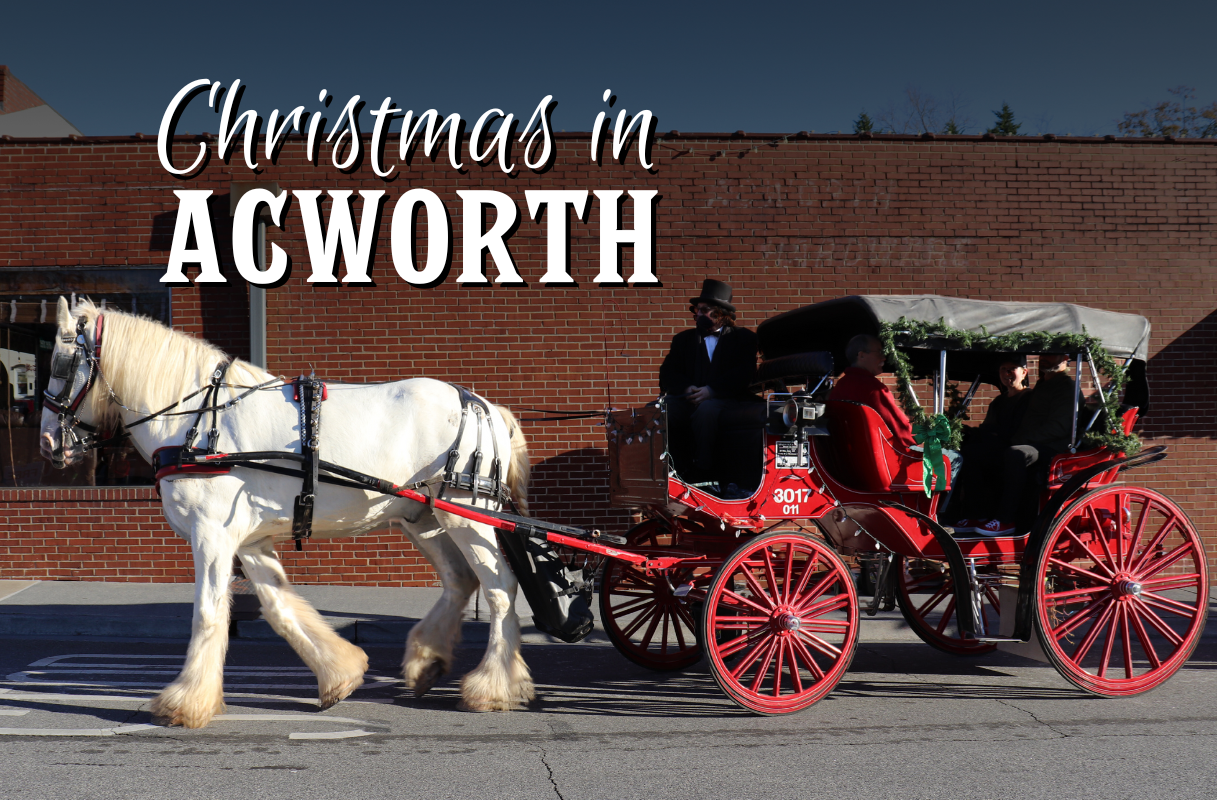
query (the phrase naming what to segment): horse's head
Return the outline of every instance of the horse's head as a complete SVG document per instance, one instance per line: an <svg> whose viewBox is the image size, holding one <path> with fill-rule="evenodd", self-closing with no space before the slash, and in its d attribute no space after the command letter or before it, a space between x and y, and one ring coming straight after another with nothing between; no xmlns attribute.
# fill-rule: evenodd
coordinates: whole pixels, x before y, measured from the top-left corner
<svg viewBox="0 0 1217 800"><path fill-rule="evenodd" d="M89 300L78 301L75 309L70 309L67 301L60 296L57 306L57 336L51 359L51 376L44 398L39 451L58 469L83 461L85 449L77 431L78 427L92 428L91 404L85 400L98 376L98 311Z"/></svg>

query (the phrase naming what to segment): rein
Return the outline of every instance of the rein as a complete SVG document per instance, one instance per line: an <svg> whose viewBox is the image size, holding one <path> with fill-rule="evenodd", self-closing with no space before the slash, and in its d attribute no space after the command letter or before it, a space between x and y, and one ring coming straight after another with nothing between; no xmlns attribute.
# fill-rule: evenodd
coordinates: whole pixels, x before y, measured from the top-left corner
<svg viewBox="0 0 1217 800"><path fill-rule="evenodd" d="M64 452L69 440L74 444L79 444L84 452L115 444L129 438L131 429L161 417L197 414L195 424L188 435L187 446L191 444L197 432L198 423L204 414L211 412L210 448L213 453L217 438L216 417L219 411L231 408L254 392L284 384L280 378L274 378L252 387L222 383L231 361L219 364L208 384L163 408L151 413L134 410L123 404L101 370L101 351L104 326L104 313L97 316L93 348L89 349L85 335L86 321L83 316L78 320L75 341L76 349L71 358L56 357L52 364L52 378L61 378L66 382L58 394L52 395L49 390L44 391L43 407L57 414L60 428L59 442L54 447L52 461L57 468L64 465ZM128 424L122 422L123 432L105 439L96 438L98 427L82 422L75 413L100 377L105 386L111 402L130 413L146 415ZM75 384L75 374L82 359L89 365L89 373L79 393L69 401L69 396ZM243 393L222 404L218 402L219 388L246 388ZM172 411L177 407L203 393L208 393L202 407L195 409ZM77 435L77 429L85 431L85 436Z"/></svg>

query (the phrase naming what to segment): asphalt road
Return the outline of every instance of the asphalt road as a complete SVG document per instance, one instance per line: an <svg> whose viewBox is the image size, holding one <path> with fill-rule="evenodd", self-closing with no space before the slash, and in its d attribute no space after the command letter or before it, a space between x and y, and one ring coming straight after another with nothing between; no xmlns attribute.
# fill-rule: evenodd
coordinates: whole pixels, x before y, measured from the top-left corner
<svg viewBox="0 0 1217 800"><path fill-rule="evenodd" d="M1072 688L1047 665L1004 654L961 660L916 643L863 643L846 678L829 697L801 714L766 718L742 712L721 694L703 662L682 673L653 674L628 662L603 641L524 646L541 696L531 710L506 714L472 714L456 711L456 680L448 680L422 701L405 696L394 679L400 648L367 647L372 664L368 685L328 712L317 711L312 678L286 646L233 641L226 676L229 712L203 731L152 727L145 698L175 673L185 649L182 642L108 641L78 637L68 640L0 639L0 798L217 798L221 797L364 798L700 798L1211 798L1217 772L1217 639L1205 639L1190 663L1166 685L1145 696L1118 700L1092 698ZM465 647L458 671L473 667L481 647Z"/></svg>

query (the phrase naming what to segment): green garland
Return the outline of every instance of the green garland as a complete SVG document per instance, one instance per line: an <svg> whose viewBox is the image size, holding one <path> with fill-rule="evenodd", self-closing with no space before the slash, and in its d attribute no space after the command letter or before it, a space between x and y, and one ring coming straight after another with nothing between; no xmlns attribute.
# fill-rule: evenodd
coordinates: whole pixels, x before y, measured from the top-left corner
<svg viewBox="0 0 1217 800"><path fill-rule="evenodd" d="M1107 420L1119 420L1119 398L1127 380L1126 369L1113 359L1100 340L1086 333L1068 334L1039 331L991 335L983 328L980 334L947 326L941 319L936 323L919 322L902 317L895 323L880 323L879 336L889 363L893 365L902 405L912 423L928 424L928 414L913 400L911 367L904 353L896 347L897 335L903 348L929 344L931 340L945 340L958 348L998 353L1024 351L1063 351L1071 353L1088 353L1098 372L1110 380L1113 388L1106 394L1105 409ZM1125 435L1120 427L1107 432L1090 432L1083 435L1082 444L1087 447L1103 447L1132 456L1141 450L1141 439L1135 434ZM958 449L962 443L963 421L968 418L965 410L961 415L963 395L956 383L947 384L949 399L947 415L951 426L950 448Z"/></svg>

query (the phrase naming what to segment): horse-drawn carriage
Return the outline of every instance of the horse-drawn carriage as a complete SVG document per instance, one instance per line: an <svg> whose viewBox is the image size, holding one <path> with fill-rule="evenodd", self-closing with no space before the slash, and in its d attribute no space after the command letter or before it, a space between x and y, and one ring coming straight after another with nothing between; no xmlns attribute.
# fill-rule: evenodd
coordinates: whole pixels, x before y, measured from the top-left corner
<svg viewBox="0 0 1217 800"><path fill-rule="evenodd" d="M654 670L680 669L706 655L717 682L739 704L765 714L803 709L825 695L845 673L857 641L860 609L854 574L838 554L852 556L874 576L870 614L892 593L912 630L931 646L960 655L989 653L1002 642L1025 642L1034 637L1063 676L1084 690L1111 697L1148 691L1170 677L1187 659L1201 635L1207 611L1207 565L1202 541L1184 511L1153 489L1115 484L1118 473L1165 457L1162 446L1131 456L1106 446L1083 446L1083 436L1092 430L1125 442L1148 399L1144 370L1149 329L1145 318L1061 304L998 303L919 296L842 298L783 313L757 328L765 358L758 376L769 389L754 440L763 462L750 497L726 500L709 487L691 485L667 468L662 404L611 414L608 433L613 501L643 510L644 520L627 534L629 550L650 559L640 564L618 559L606 563L601 584L601 624L624 656ZM1007 353L1067 353L1076 364L1072 445L1049 465L1033 523L1014 536L956 535L937 518L950 478L946 469L927 493L925 456L901 449L878 414L866 405L828 399L828 384L849 339L859 333L885 337L914 377L932 378L934 413L947 413L948 380L971 381L968 401L981 383L997 384L997 366ZM1099 341L1111 357L1124 360L1128 384L1123 407L1104 392L1097 368ZM1079 403L1086 370L1103 402L1091 410ZM746 463L748 452L729 455Z"/></svg>
<svg viewBox="0 0 1217 800"><path fill-rule="evenodd" d="M358 687L368 662L362 651L337 637L290 588L272 544L287 537L349 535L397 522L435 567L446 588L438 604L410 633L402 672L417 694L427 691L450 665L464 605L480 583L493 616L486 657L462 682L462 700L470 709L506 710L532 698L532 683L520 654L509 560L542 628L575 641L590 629L590 614L580 613L592 587L554 559L551 544L604 556L600 601L602 625L623 656L655 670L680 669L706 655L718 684L742 706L767 715L799 711L826 695L845 674L857 643L861 607L854 573L841 554L876 572L871 612L892 592L911 628L929 644L949 652L972 655L1036 637L1048 659L1076 686L1101 695L1139 694L1164 682L1186 661L1204 630L1209 582L1203 544L1183 510L1155 490L1114 483L1120 472L1164 457L1164 447L1133 453L1132 424L1148 402L1144 371L1149 328L1144 318L1060 304L990 303L931 297L854 297L820 303L776 316L757 329L765 358L757 374L767 392L732 458L754 490L738 500L679 478L668 456L662 403L606 417L613 502L642 510L644 518L624 539L503 512L504 504L526 513L527 451L512 415L459 388L427 379L369 386L287 382L152 322L85 304L72 312L62 298L42 432L44 452L62 466L99 443L92 426L124 427L137 450L156 462L167 519L192 546L196 567L195 631L184 672L153 704L158 717L190 726L204 725L223 704L220 676L227 628L226 590L235 554L256 586L265 616L318 675L322 706L332 705ZM1067 353L1076 363L1072 448L1052 461L1034 522L1017 536L955 537L938 519L949 477L927 437L928 457L896 446L880 417L867 406L827 399L829 383L849 339L857 333L881 335L907 378L932 377L934 415L947 412L948 380L995 384L994 369L1003 353ZM1097 366L1121 384L1127 376L1126 408L1102 387ZM1101 403L1092 411L1079 404L1085 363ZM194 441L209 416L210 432Z"/></svg>

